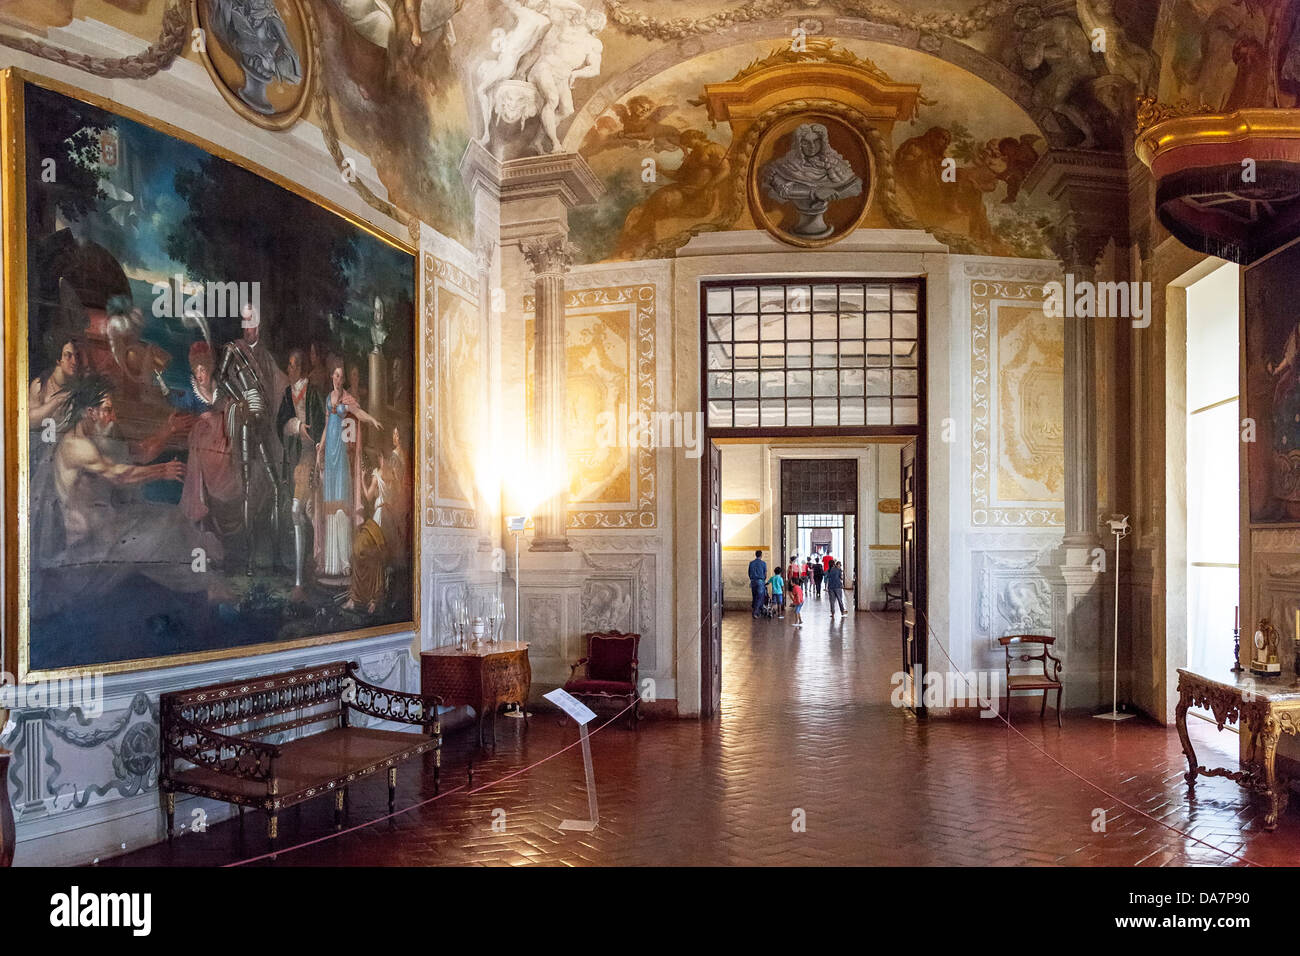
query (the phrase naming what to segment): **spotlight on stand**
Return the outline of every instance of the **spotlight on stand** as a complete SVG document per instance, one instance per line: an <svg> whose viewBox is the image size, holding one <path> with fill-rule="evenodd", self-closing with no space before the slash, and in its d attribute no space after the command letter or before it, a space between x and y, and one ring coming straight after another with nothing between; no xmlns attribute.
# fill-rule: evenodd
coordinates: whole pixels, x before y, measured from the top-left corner
<svg viewBox="0 0 1300 956"><path fill-rule="evenodd" d="M514 568L516 599L515 616L516 644L520 643L520 541L526 528L528 516L508 516L506 520L508 530L515 538L515 564Z"/></svg>
<svg viewBox="0 0 1300 956"><path fill-rule="evenodd" d="M1114 600L1115 604L1113 644L1112 681L1112 712L1093 715L1098 719L1108 720L1117 722L1132 717L1133 713L1118 713L1117 708L1117 669L1118 647L1119 589L1120 541L1130 533L1128 516L1115 514L1106 523L1115 538L1116 549L1115 564L1115 585Z"/></svg>
<svg viewBox="0 0 1300 956"><path fill-rule="evenodd" d="M515 564L514 568L515 586L515 617L516 645L520 644L520 541L526 529L528 516L506 516L507 530L515 537ZM524 714L522 705L510 709L507 713L508 717L522 718Z"/></svg>

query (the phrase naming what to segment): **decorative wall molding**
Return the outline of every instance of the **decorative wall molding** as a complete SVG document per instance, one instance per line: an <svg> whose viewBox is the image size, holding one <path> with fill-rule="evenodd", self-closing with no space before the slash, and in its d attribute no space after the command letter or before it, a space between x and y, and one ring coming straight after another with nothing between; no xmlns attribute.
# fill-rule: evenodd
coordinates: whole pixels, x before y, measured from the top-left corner
<svg viewBox="0 0 1300 956"><path fill-rule="evenodd" d="M621 383L626 389L628 405L621 409L625 414L637 414L645 421L653 421L656 412L661 412L658 396L657 338L661 293L657 283L640 282L626 285L581 286L581 278L575 277L566 287L566 312L571 322L584 314L597 316L627 313L630 317L626 383L603 382L607 386ZM589 529L652 529L658 526L658 450L642 442L635 447L626 447L629 496L619 503L578 499L569 500L567 526L570 531ZM599 374L594 365L577 371L571 361L568 373L571 388L580 371L588 375ZM535 299L530 295L524 297L524 314L531 322ZM620 436L626 436L629 427L626 421L614 422ZM606 407L600 412L618 417L619 407ZM592 433L602 425L596 421L587 423ZM574 460L574 444L570 441L570 467ZM575 345L571 336L567 347L572 355Z"/></svg>
<svg viewBox="0 0 1300 956"><path fill-rule="evenodd" d="M998 650L997 638L1013 633L1035 633L1056 634L1053 610L1053 588L1045 572L1051 567L1053 549L1028 547L1013 551L977 552L973 555L976 635L986 639L985 646L988 650Z"/></svg>
<svg viewBox="0 0 1300 956"><path fill-rule="evenodd" d="M970 277L1003 280L1011 280L1042 284L1062 278L1062 268L1059 263L1015 261L1010 260L992 261L983 259L975 261L967 261L963 263L963 273Z"/></svg>
<svg viewBox="0 0 1300 956"><path fill-rule="evenodd" d="M443 479L448 468L455 466L451 437L445 433L446 414L455 415L443 408L454 384L446 380L452 361L451 349L469 347L477 356L480 377L485 377L488 369L488 336L482 320L474 254L446 237L427 228L421 258L423 269L423 299L421 311L424 337L423 389L425 422L424 433L424 526L442 528L477 529L479 517L473 500L464 496L464 487L443 488ZM449 331L449 323L467 321L478 334L478 342L468 342L463 327L453 334ZM459 299L454 311L442 312L444 302ZM473 493L474 477L471 473L462 477ZM459 462L460 472L473 463ZM469 379L476 378L470 368Z"/></svg>
<svg viewBox="0 0 1300 956"><path fill-rule="evenodd" d="M999 346L998 307L1003 302L1026 305L1042 302L1044 278L1056 274L1049 268L1009 263L1003 272L1032 278L971 278L969 284L971 322L971 523L976 526L1031 527L1064 527L1064 500L1038 502L1001 500L996 496L1004 433L1011 426L1002 413L1010 413L1014 396L996 367ZM1044 449L1032 446L1023 448L1023 460L1011 464L1023 471L1029 468L1064 467L1063 445L1056 465L1046 459ZM969 262L964 265L968 275L983 275L998 271L994 263ZM1012 448L1022 448L1030 438L1018 427L1008 438ZM1031 369L1026 374L1026 379L1036 373Z"/></svg>

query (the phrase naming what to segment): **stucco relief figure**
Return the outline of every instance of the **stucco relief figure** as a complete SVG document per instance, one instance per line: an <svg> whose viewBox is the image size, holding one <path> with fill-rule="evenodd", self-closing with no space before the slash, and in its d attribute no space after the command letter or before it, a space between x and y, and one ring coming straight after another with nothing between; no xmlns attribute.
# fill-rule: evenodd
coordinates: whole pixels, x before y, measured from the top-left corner
<svg viewBox="0 0 1300 956"><path fill-rule="evenodd" d="M515 17L510 29L497 35L492 46L496 56L481 63L475 71L475 94L478 100L482 125L479 142L485 145L491 140L494 119L521 126L536 115L543 128L533 146L537 153L560 150L557 123L574 112L571 88L579 78L599 76L603 45L596 35L607 25L604 13L588 11L573 0L500 0Z"/></svg>
<svg viewBox="0 0 1300 956"><path fill-rule="evenodd" d="M598 11L589 14L580 9L561 11L559 17L553 17L553 26L542 39L538 61L528 74L528 79L538 91L541 101L539 116L552 153L562 149L557 130L558 122L574 113L572 88L579 79L595 77L600 73L604 45L598 36L606 24L606 15ZM538 153L545 144L538 143Z"/></svg>
<svg viewBox="0 0 1300 956"><path fill-rule="evenodd" d="M1158 75L1158 63L1150 50L1129 39L1125 30L1115 15L1113 0L1077 0L1077 11L1080 22L1091 37L1100 29L1106 45L1101 52L1109 73L1123 78L1132 84L1138 92L1147 92L1152 86Z"/></svg>
<svg viewBox="0 0 1300 956"><path fill-rule="evenodd" d="M1093 126L1082 109L1069 100L1081 88L1086 89L1097 76L1088 36L1077 21L1070 17L1061 15L1046 17L1037 6L1023 5L1014 10L1013 21L1020 32L1016 47L1016 54L1023 69L1033 73L1046 63L1048 70L1034 85L1033 105L1059 113L1067 118L1084 136L1078 148L1094 148L1096 141Z"/></svg>
<svg viewBox="0 0 1300 956"><path fill-rule="evenodd" d="M294 86L301 83L303 78L301 61L273 0L209 0L212 26L222 43L235 53L245 76L244 86L237 93L240 99L256 112L271 116L277 110L266 97L266 86L277 79Z"/></svg>
<svg viewBox="0 0 1300 956"><path fill-rule="evenodd" d="M803 124L796 129L793 143L784 157L767 162L760 174L760 185L766 195L780 202L792 202L800 218L790 229L791 234L810 239L826 238L834 232L834 228L826 224L824 216L833 201L861 195L863 182L850 165L830 144L826 127L820 124Z"/></svg>
<svg viewBox="0 0 1300 956"><path fill-rule="evenodd" d="M511 28L498 36L493 46L497 56L480 64L476 71L475 94L479 102L483 130L478 142L486 145L491 137L493 114L503 112L497 108L497 88L502 84L512 81L525 54L532 50L550 26L548 0L500 0L516 19ZM501 117L512 123L529 117L521 95L517 89L513 97L507 97L509 117ZM532 102L535 115L535 91L526 83L527 102Z"/></svg>
<svg viewBox="0 0 1300 956"><path fill-rule="evenodd" d="M459 9L464 0L377 0L333 0L335 5L351 23L354 29L369 42L386 49L390 46L392 35L396 27L395 5L400 2L410 29L410 43L415 46L423 45L423 35L445 27L445 36L449 45L456 43L450 19Z"/></svg>

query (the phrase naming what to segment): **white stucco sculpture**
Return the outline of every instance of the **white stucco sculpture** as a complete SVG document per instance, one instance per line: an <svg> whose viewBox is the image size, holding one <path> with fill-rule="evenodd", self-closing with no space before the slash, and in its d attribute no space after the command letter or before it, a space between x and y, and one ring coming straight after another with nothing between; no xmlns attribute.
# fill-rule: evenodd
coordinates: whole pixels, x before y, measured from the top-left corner
<svg viewBox="0 0 1300 956"><path fill-rule="evenodd" d="M581 78L599 76L604 45L597 36L606 25L606 15L598 11L590 13L575 0L500 0L515 18L510 28L494 32L491 57L483 60L475 70L475 92L483 128L478 141L485 146L492 140L494 119L522 127L535 115L543 128L531 145L536 153L560 151L561 146L557 130L559 121L573 114L572 86Z"/></svg>

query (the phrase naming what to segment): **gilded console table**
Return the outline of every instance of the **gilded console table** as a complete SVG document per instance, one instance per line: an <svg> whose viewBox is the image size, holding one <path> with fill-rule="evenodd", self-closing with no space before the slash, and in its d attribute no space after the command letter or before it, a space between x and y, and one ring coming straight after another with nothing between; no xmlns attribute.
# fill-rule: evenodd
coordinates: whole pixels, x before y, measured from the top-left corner
<svg viewBox="0 0 1300 956"><path fill-rule="evenodd" d="M1248 671L1235 676L1225 668L1221 677L1215 679L1179 667L1179 702L1176 709L1176 723L1189 771L1183 776L1191 789L1198 775L1227 777L1251 791L1264 794L1269 799L1264 828L1273 830L1280 814L1285 811L1289 796L1288 780L1276 772L1277 745L1282 734L1300 735L1300 681L1253 677ZM1235 771L1222 768L1208 769L1198 764L1187 730L1186 715L1190 706L1204 707L1211 712L1220 731L1226 724L1239 723L1244 742L1243 770Z"/></svg>
<svg viewBox="0 0 1300 956"><path fill-rule="evenodd" d="M526 707L531 685L531 672L527 642L516 642L486 643L477 648L458 649L453 646L445 646L421 653L421 671L422 693L439 695L447 706L472 706L478 714L478 742L481 750L484 746L484 717L491 713L493 742L495 748L497 711L502 704L511 703L518 704L526 719Z"/></svg>

